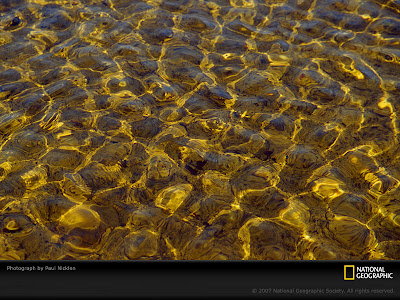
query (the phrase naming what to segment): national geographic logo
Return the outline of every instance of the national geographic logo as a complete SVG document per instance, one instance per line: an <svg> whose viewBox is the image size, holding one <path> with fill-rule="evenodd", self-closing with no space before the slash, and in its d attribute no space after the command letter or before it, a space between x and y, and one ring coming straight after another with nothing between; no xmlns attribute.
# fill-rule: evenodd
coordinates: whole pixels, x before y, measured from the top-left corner
<svg viewBox="0 0 400 300"><path fill-rule="evenodd" d="M355 266L353 265L345 265L344 268L344 280L355 280Z"/></svg>
<svg viewBox="0 0 400 300"><path fill-rule="evenodd" d="M344 265L344 280L366 279L393 279L393 273L386 272L384 267L364 266L359 267L355 267L355 265Z"/></svg>

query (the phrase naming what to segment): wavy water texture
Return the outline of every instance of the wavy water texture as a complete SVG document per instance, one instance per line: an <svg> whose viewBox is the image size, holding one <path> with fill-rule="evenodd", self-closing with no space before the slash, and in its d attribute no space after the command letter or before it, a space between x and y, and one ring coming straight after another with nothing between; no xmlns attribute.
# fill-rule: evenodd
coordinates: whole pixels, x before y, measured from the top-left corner
<svg viewBox="0 0 400 300"><path fill-rule="evenodd" d="M82 260L343 260L400 259L400 147L399 142L400 80L400 1L394 0L123 0L0 0L0 259L33 260L77 259Z"/></svg>

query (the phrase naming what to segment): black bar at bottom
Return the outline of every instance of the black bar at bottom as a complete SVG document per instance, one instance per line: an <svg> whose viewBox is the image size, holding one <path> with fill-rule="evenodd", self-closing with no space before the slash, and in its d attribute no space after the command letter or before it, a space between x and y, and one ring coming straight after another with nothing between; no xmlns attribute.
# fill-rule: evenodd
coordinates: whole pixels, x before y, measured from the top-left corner
<svg viewBox="0 0 400 300"><path fill-rule="evenodd" d="M255 299L266 298L270 299L295 298L331 298L400 298L400 261L256 261L221 262L199 261L138 261L132 262L106 261L3 261L0 264L0 294L2 298L22 297L27 298L69 298L73 297L96 298L186 298L238 298Z"/></svg>

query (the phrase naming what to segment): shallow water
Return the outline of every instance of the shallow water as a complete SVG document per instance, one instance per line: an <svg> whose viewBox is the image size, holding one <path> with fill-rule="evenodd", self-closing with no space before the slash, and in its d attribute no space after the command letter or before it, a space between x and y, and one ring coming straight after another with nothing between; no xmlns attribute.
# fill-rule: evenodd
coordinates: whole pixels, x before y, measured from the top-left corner
<svg viewBox="0 0 400 300"><path fill-rule="evenodd" d="M163 1L103 0L0 0L0 254L2 259L162 259L201 260L400 259L400 169L398 115L400 104L400 1L220 0L201 1L189 0Z"/></svg>

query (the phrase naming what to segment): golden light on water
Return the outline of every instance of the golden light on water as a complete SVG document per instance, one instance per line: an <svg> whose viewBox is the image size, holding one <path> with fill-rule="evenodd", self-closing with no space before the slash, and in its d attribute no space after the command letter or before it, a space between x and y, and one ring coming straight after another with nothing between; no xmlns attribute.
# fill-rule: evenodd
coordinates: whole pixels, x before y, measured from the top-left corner
<svg viewBox="0 0 400 300"><path fill-rule="evenodd" d="M22 260L53 260L66 259L89 260L339 260L400 259L400 214L399 189L400 169L398 117L400 90L400 22L398 1L318 0L276 1L260 0L137 0L15 0L0 2L0 258Z"/></svg>

